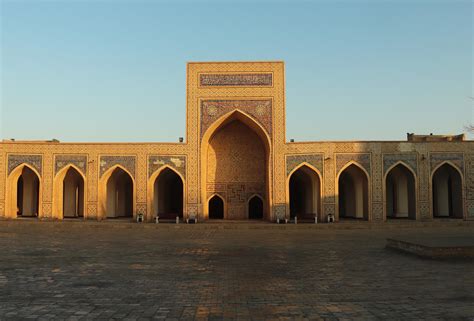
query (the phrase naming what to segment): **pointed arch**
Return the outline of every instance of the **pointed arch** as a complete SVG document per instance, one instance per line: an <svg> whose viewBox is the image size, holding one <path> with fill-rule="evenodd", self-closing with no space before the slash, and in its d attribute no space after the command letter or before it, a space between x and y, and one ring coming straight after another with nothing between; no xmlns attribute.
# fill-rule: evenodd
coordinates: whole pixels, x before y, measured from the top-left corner
<svg viewBox="0 0 474 321"><path fill-rule="evenodd" d="M108 199L107 187L109 180L116 171L119 170L123 171L128 177L131 181L131 189L132 193L131 200L131 214L134 219L136 215L136 201L135 203L136 195L136 185L135 180L132 174L123 166L119 164L115 164L108 169L99 179L98 190L99 212L98 219L103 219L107 218L107 197Z"/></svg>
<svg viewBox="0 0 474 321"><path fill-rule="evenodd" d="M158 212L157 188L157 183L160 176L164 172L168 170L175 174L180 180L182 185L181 189L182 193L181 197L182 199L182 206L181 213L180 217L186 217L186 210L185 212L186 204L186 181L182 174L174 168L168 165L163 165L155 171L152 174L149 178L147 184L147 202L148 212L147 214L148 220L152 220L153 218L157 216Z"/></svg>
<svg viewBox="0 0 474 321"><path fill-rule="evenodd" d="M82 197L80 189L78 192L77 199L78 214L81 210L82 207L82 215L85 220L86 218L86 201L87 199L86 194L87 192L86 177L80 169L76 165L69 163L56 173L53 180L53 211L52 216L53 218L62 219L64 218L64 183L67 175L70 170L74 170L77 174L82 180Z"/></svg>
<svg viewBox="0 0 474 321"><path fill-rule="evenodd" d="M210 211L207 218L211 219L224 219L226 216L226 204L225 200L220 194L216 193L213 193L208 199L206 203L209 209L210 207ZM215 204L212 204L213 201L216 201ZM215 213L213 212L216 211Z"/></svg>
<svg viewBox="0 0 474 321"><path fill-rule="evenodd" d="M287 201L286 204L287 208L286 212L289 216L288 219L298 215L298 207L302 210L305 208L304 213L300 213L300 219L304 217L314 219L314 215L318 217L318 220L322 220L321 200L322 190L322 176L320 171L312 165L306 162L302 162L289 173L286 179L286 197ZM299 172L301 172L309 177L310 181L305 184L302 182L298 183L295 179ZM300 197L299 202L301 206L296 206L295 201L298 203L298 198L293 197L299 194L303 191L305 195L304 199ZM297 192L299 188L300 193Z"/></svg>
<svg viewBox="0 0 474 321"><path fill-rule="evenodd" d="M416 220L418 217L417 213L418 203L418 182L416 173L410 166L403 161L400 160L389 167L386 171L383 178L383 193L384 207L383 205L384 221L388 218L407 218ZM394 172L399 168L400 172Z"/></svg>
<svg viewBox="0 0 474 321"><path fill-rule="evenodd" d="M440 163L432 170L430 180L431 199L430 206L431 217L465 218L466 212L464 198L464 186L465 186L463 173L461 171L455 164L448 160Z"/></svg>
<svg viewBox="0 0 474 321"><path fill-rule="evenodd" d="M200 148L200 167L201 177L200 181L201 187L201 200L207 200L203 205L203 214L204 218L209 218L209 202L206 197L207 190L208 170L208 153L211 142L215 135L222 129L233 122L238 121L258 136L264 148L265 154L264 158L265 162L264 166L265 170L264 212L267 218L270 218L271 197L270 170L269 170L271 162L271 139L268 133L259 122L246 113L238 109L236 109L218 118L214 123L210 125L202 136ZM245 212L241 213L245 215Z"/></svg>
<svg viewBox="0 0 474 321"><path fill-rule="evenodd" d="M250 219L263 219L264 215L263 204L264 206L264 200L261 195L254 193L247 200L247 217ZM258 203L256 203L256 199L258 199Z"/></svg>
<svg viewBox="0 0 474 321"><path fill-rule="evenodd" d="M42 198L43 186L42 177L38 171L33 167L26 163L22 163L15 167L7 177L6 188L5 211L5 217L10 218L17 218L18 209L17 205L18 201L18 186L19 180L23 173L25 169L32 172L35 175L38 182L37 192L33 191L34 195L31 196L37 198L37 202L35 199L36 207L38 207L33 210L36 210L38 219L43 217L42 208Z"/></svg>
<svg viewBox="0 0 474 321"><path fill-rule="evenodd" d="M350 161L342 167L337 174L335 182L336 196L336 220L341 219L341 212L345 213L348 206L349 205L346 199L346 194L353 194L350 198L352 211L355 213L350 213L351 217L360 218L370 221L371 219L371 183L370 176L366 169L362 165L355 161ZM341 180L341 176L350 168L354 168L364 175L357 180L357 184L352 183L344 184ZM346 206L341 209L341 205ZM343 193L341 195L341 188Z"/></svg>
<svg viewBox="0 0 474 321"><path fill-rule="evenodd" d="M411 172L414 177L417 177L417 175L415 171L405 162L401 160L399 160L390 166L385 172L384 177L384 181L386 177L391 170L399 165L403 166L404 167Z"/></svg>
<svg viewBox="0 0 474 321"><path fill-rule="evenodd" d="M464 177L462 172L458 167L458 166L451 161L447 160L444 161L435 166L431 173L431 179L432 179L436 171L440 168L445 165L448 165L458 172L458 173L463 181L464 183Z"/></svg>
<svg viewBox="0 0 474 321"><path fill-rule="evenodd" d="M216 131L227 123L233 120L238 120L245 124L257 133L264 142L266 148L268 148L267 152L270 150L271 140L269 135L262 125L251 116L240 109L236 109L219 117L215 122L210 125L203 135L201 141L204 146L204 142L208 142Z"/></svg>

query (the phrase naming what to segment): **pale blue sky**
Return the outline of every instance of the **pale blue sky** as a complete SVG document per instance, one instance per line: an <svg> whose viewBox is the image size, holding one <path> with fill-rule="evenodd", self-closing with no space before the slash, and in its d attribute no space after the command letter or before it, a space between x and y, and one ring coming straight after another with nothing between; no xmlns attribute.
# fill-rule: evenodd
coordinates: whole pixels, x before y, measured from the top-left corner
<svg viewBox="0 0 474 321"><path fill-rule="evenodd" d="M449 134L461 133L465 124L473 121L473 52L473 6L471 1L298 1L223 2L103 1L1 1L1 138L32 139L59 139L63 141L118 141L131 142L174 141L185 134L185 74L187 61L283 60L286 64L286 89L287 139L304 140L404 140L407 132Z"/></svg>

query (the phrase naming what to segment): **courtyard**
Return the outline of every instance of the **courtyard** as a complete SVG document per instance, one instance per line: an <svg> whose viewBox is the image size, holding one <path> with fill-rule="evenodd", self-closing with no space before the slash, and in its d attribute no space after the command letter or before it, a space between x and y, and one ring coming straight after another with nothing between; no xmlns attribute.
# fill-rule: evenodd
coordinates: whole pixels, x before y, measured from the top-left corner
<svg viewBox="0 0 474 321"><path fill-rule="evenodd" d="M474 237L474 225L454 226L448 224L419 228L402 225L398 228L321 228L308 224L279 226L267 223L205 224L191 225L73 222L39 222L35 220L0 221L0 319L117 319L210 320L231 319L278 320L307 319L473 319L474 312L474 261L445 261L427 260L385 249L386 237Z"/></svg>

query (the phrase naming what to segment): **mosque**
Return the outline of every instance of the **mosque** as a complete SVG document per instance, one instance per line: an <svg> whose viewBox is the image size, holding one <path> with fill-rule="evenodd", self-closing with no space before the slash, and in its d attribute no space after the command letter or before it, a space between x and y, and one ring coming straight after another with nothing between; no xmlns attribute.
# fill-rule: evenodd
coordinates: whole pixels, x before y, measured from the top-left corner
<svg viewBox="0 0 474 321"><path fill-rule="evenodd" d="M464 135L448 136L407 134L407 141L329 141L297 142L285 140L285 71L283 62L193 62L187 64L186 136L174 143L64 143L57 141L26 141L4 140L0 143L0 217L12 219L23 217L42 219L59 219L70 218L96 220L142 217L147 221L197 218L200 223L209 220L293 220L325 222L347 220L383 221L400 219L413 220L429 220L444 218L465 220L474 219L474 141L465 140Z"/></svg>

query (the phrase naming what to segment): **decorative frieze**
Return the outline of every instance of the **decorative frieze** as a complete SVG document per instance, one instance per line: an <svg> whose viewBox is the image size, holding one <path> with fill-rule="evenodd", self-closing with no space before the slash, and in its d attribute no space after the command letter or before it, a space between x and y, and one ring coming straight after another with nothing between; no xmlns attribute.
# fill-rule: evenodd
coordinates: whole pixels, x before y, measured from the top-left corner
<svg viewBox="0 0 474 321"><path fill-rule="evenodd" d="M102 176L107 170L116 165L119 165L123 167L129 171L133 178L135 178L135 165L136 157L134 156L101 156L100 159L100 172L99 177L103 177Z"/></svg>
<svg viewBox="0 0 474 321"><path fill-rule="evenodd" d="M151 155L148 159L148 177L151 177L155 171L162 167L166 165L174 169L179 173L186 179L186 156L169 156Z"/></svg>
<svg viewBox="0 0 474 321"><path fill-rule="evenodd" d="M418 171L417 160L417 155L413 153L401 153L397 154L385 154L383 155L383 159L384 175L385 175L389 168L398 162L402 162L406 165L410 167L417 175Z"/></svg>
<svg viewBox="0 0 474 321"><path fill-rule="evenodd" d="M303 163L306 163L311 165L317 169L322 175L323 171L323 158L322 154L305 154L301 155L287 155L286 158L286 168L287 176L290 174L292 170L298 166Z"/></svg>
<svg viewBox="0 0 474 321"><path fill-rule="evenodd" d="M9 155L8 156L8 175L10 175L13 170L18 166L22 164L27 164L37 170L40 175L42 175L42 155L27 155L11 154Z"/></svg>
<svg viewBox="0 0 474 321"><path fill-rule="evenodd" d="M201 103L201 129L200 134L202 138L209 126L222 116L234 110L239 110L249 115L263 127L271 138L272 128L272 99L263 99L261 100L203 100Z"/></svg>
<svg viewBox="0 0 474 321"><path fill-rule="evenodd" d="M338 172L348 163L352 161L357 163L363 167L367 172L370 176L371 172L371 161L370 154L368 153L341 153L336 155L336 173L340 173Z"/></svg>
<svg viewBox="0 0 474 321"><path fill-rule="evenodd" d="M199 82L200 86L207 87L213 86L222 87L257 87L261 86L266 87L271 87L273 84L273 77L272 73L240 73L236 74L199 74Z"/></svg>
<svg viewBox="0 0 474 321"><path fill-rule="evenodd" d="M463 174L464 172L464 160L463 153L431 153L430 156L430 168L432 173L436 167L440 164L446 161L448 161L457 167Z"/></svg>
<svg viewBox="0 0 474 321"><path fill-rule="evenodd" d="M81 171L83 175L87 175L87 156L85 155L56 155L55 160L55 175L62 169L70 164L74 165L76 167Z"/></svg>

